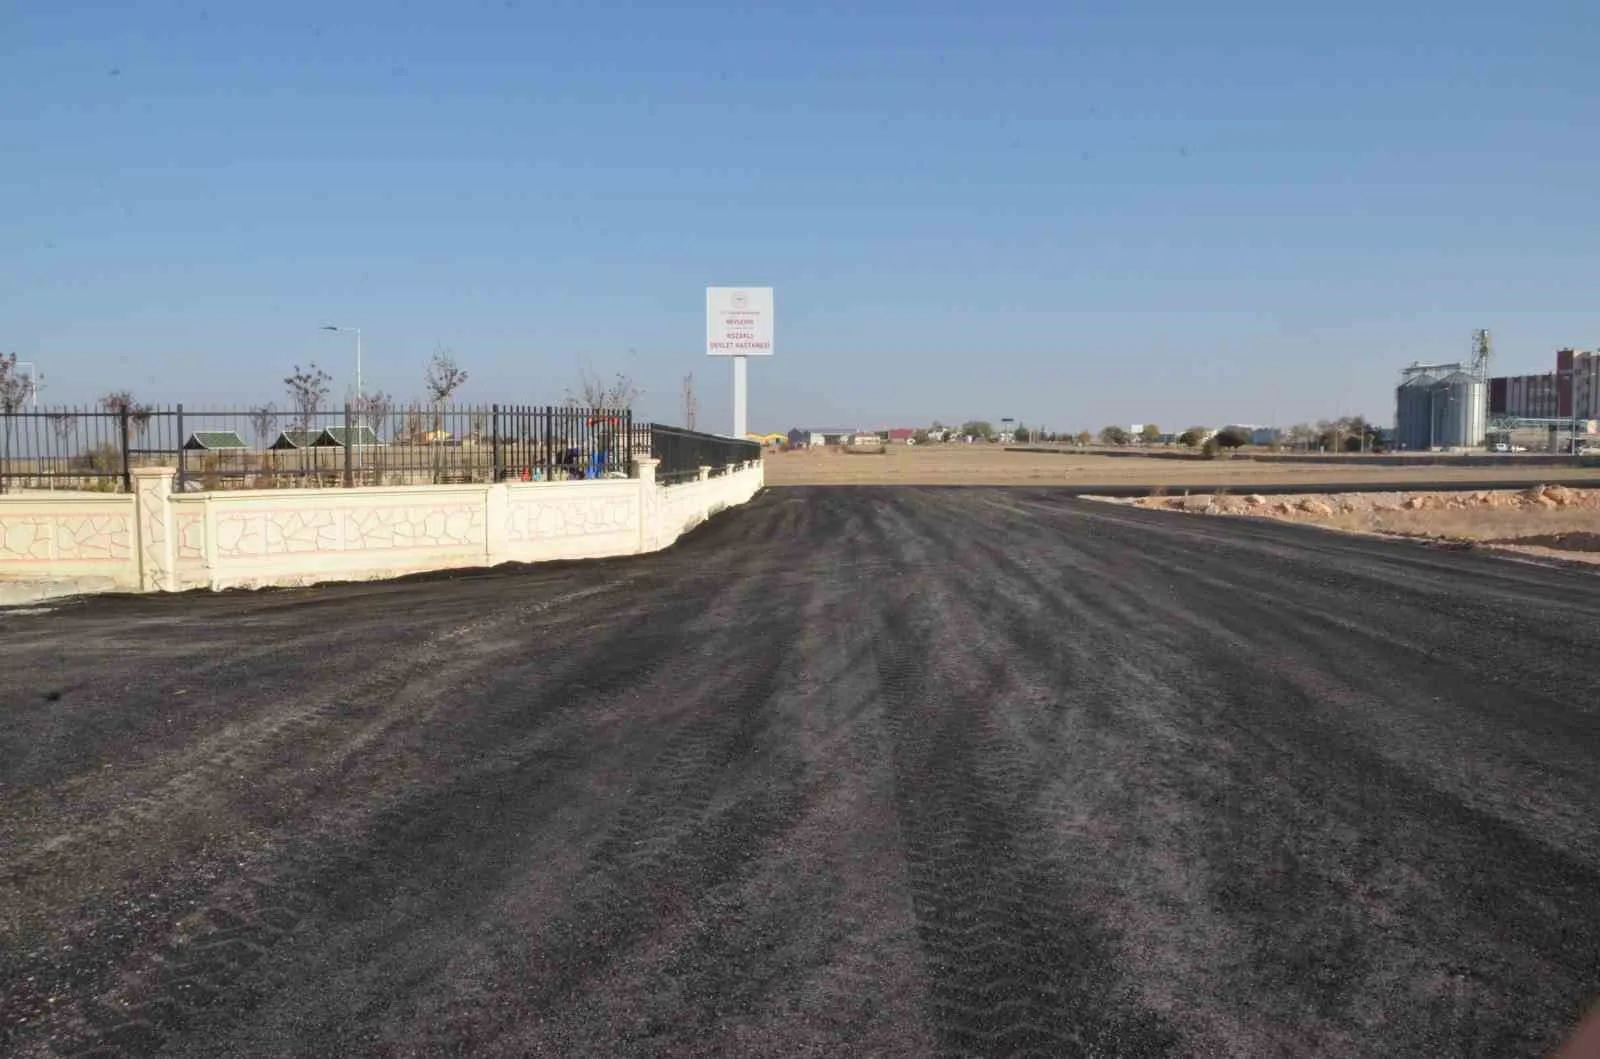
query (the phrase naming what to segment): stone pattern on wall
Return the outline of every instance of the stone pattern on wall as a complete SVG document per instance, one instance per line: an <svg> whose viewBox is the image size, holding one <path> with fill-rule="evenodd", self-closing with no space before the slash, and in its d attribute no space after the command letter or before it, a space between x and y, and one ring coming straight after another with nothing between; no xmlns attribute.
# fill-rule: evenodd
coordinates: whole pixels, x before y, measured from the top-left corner
<svg viewBox="0 0 1600 1059"><path fill-rule="evenodd" d="M175 516L174 527L177 559L182 560L195 560L204 558L204 548L205 518L203 512L189 513L185 512Z"/></svg>
<svg viewBox="0 0 1600 1059"><path fill-rule="evenodd" d="M539 486L528 487L533 496L513 494L507 505L506 540L508 544L525 544L544 540L591 536L632 531L637 532L639 514L637 508L638 485L631 483L626 492L618 491L602 496L582 496L563 490L565 495L551 492L539 495Z"/></svg>
<svg viewBox="0 0 1600 1059"><path fill-rule="evenodd" d="M38 563L43 562L127 562L133 557L132 520L128 514L29 514L7 515L0 512L0 562Z"/></svg>
<svg viewBox="0 0 1600 1059"><path fill-rule="evenodd" d="M217 556L219 560L303 553L430 548L458 549L484 546L484 512L482 503L422 504L293 509L259 511L219 509L214 516Z"/></svg>

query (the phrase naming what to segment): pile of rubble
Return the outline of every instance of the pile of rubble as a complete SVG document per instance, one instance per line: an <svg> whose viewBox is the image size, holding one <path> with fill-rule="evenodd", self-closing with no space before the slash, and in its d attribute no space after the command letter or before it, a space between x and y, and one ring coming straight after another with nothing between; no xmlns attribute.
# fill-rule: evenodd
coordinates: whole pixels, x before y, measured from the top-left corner
<svg viewBox="0 0 1600 1059"><path fill-rule="evenodd" d="M1341 514L1374 514L1384 512L1437 510L1573 508L1600 508L1600 490L1574 489L1557 485L1539 485L1520 490L1487 490L1467 492L1301 494L1266 497L1258 494L1233 495L1228 493L1149 497L1134 502L1139 506L1204 514L1240 515L1285 518L1324 518Z"/></svg>

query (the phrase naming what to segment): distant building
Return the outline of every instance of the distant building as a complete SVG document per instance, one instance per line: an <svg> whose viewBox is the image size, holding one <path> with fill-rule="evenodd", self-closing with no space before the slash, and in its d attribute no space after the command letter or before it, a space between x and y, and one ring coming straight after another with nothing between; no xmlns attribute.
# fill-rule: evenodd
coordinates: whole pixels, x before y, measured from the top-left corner
<svg viewBox="0 0 1600 1059"><path fill-rule="evenodd" d="M1556 351L1555 370L1551 372L1490 378L1488 390L1488 412L1490 416L1539 419L1569 418L1586 419L1600 418L1600 352L1564 348Z"/></svg>
<svg viewBox="0 0 1600 1059"><path fill-rule="evenodd" d="M1230 424L1223 429L1246 438L1248 444L1265 447L1279 443L1282 439L1282 432L1276 427L1248 424Z"/></svg>
<svg viewBox="0 0 1600 1059"><path fill-rule="evenodd" d="M787 434L792 447L835 447L845 445L858 431L852 428L796 428Z"/></svg>
<svg viewBox="0 0 1600 1059"><path fill-rule="evenodd" d="M912 440L917 432L914 428L893 428L888 431L888 440L892 442L904 444Z"/></svg>

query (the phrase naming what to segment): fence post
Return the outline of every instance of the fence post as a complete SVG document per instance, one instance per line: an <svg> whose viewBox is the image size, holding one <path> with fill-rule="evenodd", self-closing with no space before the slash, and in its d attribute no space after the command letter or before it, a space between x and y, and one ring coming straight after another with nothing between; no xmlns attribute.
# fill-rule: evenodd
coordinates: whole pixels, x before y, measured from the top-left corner
<svg viewBox="0 0 1600 1059"><path fill-rule="evenodd" d="M552 480L554 476L552 445L553 441L553 409L549 406L544 406L543 413L544 440L543 451L543 459L545 464L543 476L544 480Z"/></svg>
<svg viewBox="0 0 1600 1059"><path fill-rule="evenodd" d="M343 479L344 488L353 488L353 459L354 437L352 426L352 404L347 400L344 405L344 437L343 456L344 460Z"/></svg>
<svg viewBox="0 0 1600 1059"><path fill-rule="evenodd" d="M129 409L124 404L119 410L121 450L121 458L123 486L125 492L132 493L130 419Z"/></svg>
<svg viewBox="0 0 1600 1059"><path fill-rule="evenodd" d="M10 469L11 457L11 439L14 426L14 421L12 411L0 407L0 495L6 494L8 487L8 473Z"/></svg>
<svg viewBox="0 0 1600 1059"><path fill-rule="evenodd" d="M500 433L500 405L496 403L491 405L491 457L492 463L491 482L499 482L504 479Z"/></svg>
<svg viewBox="0 0 1600 1059"><path fill-rule="evenodd" d="M177 403L176 408L177 465L177 474L176 489L180 494L185 491L186 475L186 458L184 420L184 408L182 403Z"/></svg>
<svg viewBox="0 0 1600 1059"><path fill-rule="evenodd" d="M630 478L634 474L634 447L633 420L630 407L624 414L624 420L622 434L622 453L624 464L623 470Z"/></svg>

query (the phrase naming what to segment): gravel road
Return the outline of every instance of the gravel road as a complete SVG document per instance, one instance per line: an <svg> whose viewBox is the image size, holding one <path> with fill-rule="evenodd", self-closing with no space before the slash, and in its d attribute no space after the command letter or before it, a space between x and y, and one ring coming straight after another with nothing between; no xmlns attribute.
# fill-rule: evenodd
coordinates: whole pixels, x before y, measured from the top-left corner
<svg viewBox="0 0 1600 1059"><path fill-rule="evenodd" d="M247 1056L599 1055L1538 1056L1559 1042L1600 990L1600 579L1503 559L1288 527L1095 505L1035 489L773 489L655 557L315 590L78 601L44 613L0 613L0 1054Z"/></svg>

